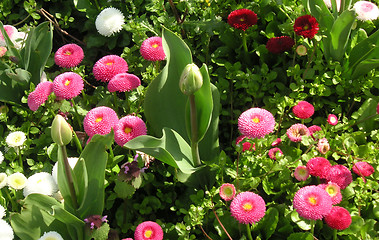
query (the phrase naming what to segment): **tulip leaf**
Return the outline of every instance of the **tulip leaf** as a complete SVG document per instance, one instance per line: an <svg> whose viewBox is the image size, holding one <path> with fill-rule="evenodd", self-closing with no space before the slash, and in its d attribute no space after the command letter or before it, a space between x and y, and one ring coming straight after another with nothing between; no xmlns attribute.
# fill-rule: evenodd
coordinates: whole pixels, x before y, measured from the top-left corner
<svg viewBox="0 0 379 240"><path fill-rule="evenodd" d="M334 20L333 16L325 4L323 0L306 0L305 3L306 3L306 7L313 17L315 17L319 24L326 27L326 29L330 30L332 28Z"/></svg>
<svg viewBox="0 0 379 240"><path fill-rule="evenodd" d="M368 59L359 63L353 71L352 75L352 79L354 79L358 78L358 77L368 73L370 71L374 69L379 67L379 59Z"/></svg>
<svg viewBox="0 0 379 240"><path fill-rule="evenodd" d="M372 56L372 52L378 47L379 47L379 30L378 30L367 38L359 42L351 51L349 55L349 67L351 68L355 68L358 64L364 60L365 60L371 56Z"/></svg>

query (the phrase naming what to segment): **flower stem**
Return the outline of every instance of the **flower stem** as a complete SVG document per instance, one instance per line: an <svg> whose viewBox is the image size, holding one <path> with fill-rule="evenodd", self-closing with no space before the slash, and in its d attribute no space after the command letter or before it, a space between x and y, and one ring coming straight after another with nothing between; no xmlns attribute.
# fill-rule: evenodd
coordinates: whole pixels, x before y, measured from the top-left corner
<svg viewBox="0 0 379 240"><path fill-rule="evenodd" d="M71 102L73 106L75 113L75 117L77 121L78 125L78 126L81 130L81 125L80 116L78 112L77 107L73 99L71 99Z"/></svg>
<svg viewBox="0 0 379 240"><path fill-rule="evenodd" d="M191 147L192 155L195 165L196 166L200 166L201 164L198 147L198 130L197 121L196 106L194 93L189 96L190 103L190 107L191 135Z"/></svg>
<svg viewBox="0 0 379 240"><path fill-rule="evenodd" d="M337 229L333 229L333 240L338 240L337 237Z"/></svg>
<svg viewBox="0 0 379 240"><path fill-rule="evenodd" d="M117 93L115 92L113 92L114 107L114 109L117 113L118 112L118 108L117 99L118 101L117 97ZM126 100L128 100L127 98Z"/></svg>
<svg viewBox="0 0 379 240"><path fill-rule="evenodd" d="M246 38L246 33L244 30L242 33L242 41L243 47L245 52L248 53L247 43Z"/></svg>
<svg viewBox="0 0 379 240"><path fill-rule="evenodd" d="M66 150L66 146L61 146L61 147L63 158L64 167L64 171L66 175L67 182L72 200L73 207L77 210L78 206L77 198L74 186L73 179L71 171L71 168L68 162L67 152Z"/></svg>
<svg viewBox="0 0 379 240"><path fill-rule="evenodd" d="M23 167L23 163L21 151L21 147L18 147L18 152L19 160L18 158L19 162L19 165L24 171Z"/></svg>
<svg viewBox="0 0 379 240"><path fill-rule="evenodd" d="M315 220L311 220L311 233L314 237L314 233L315 223L316 223Z"/></svg>
<svg viewBox="0 0 379 240"><path fill-rule="evenodd" d="M233 240L229 234L220 220L215 210L214 209L213 207L212 210L217 220L224 231L230 240Z"/></svg>
<svg viewBox="0 0 379 240"><path fill-rule="evenodd" d="M12 208L12 212L16 212L18 210L17 207L16 203L11 196L9 192L9 189L6 187L4 187L3 190L4 193L5 191L5 194L11 204ZM5 206L4 206L5 208L7 207Z"/></svg>
<svg viewBox="0 0 379 240"><path fill-rule="evenodd" d="M82 151L82 147L79 139L75 131L72 131L74 136L74 141L78 149L79 153L79 155Z"/></svg>
<svg viewBox="0 0 379 240"><path fill-rule="evenodd" d="M246 224L246 228L248 237L249 240L253 240L251 233L251 231L250 224Z"/></svg>

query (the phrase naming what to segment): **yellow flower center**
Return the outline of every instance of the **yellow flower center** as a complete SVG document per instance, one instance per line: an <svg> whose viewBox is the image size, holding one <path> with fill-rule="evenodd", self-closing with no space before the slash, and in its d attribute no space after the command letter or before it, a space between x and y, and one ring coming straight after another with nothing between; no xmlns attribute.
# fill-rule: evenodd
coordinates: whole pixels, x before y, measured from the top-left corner
<svg viewBox="0 0 379 240"><path fill-rule="evenodd" d="M124 130L124 132L128 134L129 133L133 130L132 129L128 127L127 126Z"/></svg>
<svg viewBox="0 0 379 240"><path fill-rule="evenodd" d="M65 55L70 56L72 53L70 51L66 51L64 54Z"/></svg>
<svg viewBox="0 0 379 240"><path fill-rule="evenodd" d="M259 123L260 121L261 120L257 117L253 117L255 118L252 118L252 121L255 123Z"/></svg>
<svg viewBox="0 0 379 240"><path fill-rule="evenodd" d="M154 48L157 48L159 45L155 43L151 46Z"/></svg>
<svg viewBox="0 0 379 240"><path fill-rule="evenodd" d="M230 196L234 193L233 192L232 188L228 187L224 189L224 191L225 195Z"/></svg>
<svg viewBox="0 0 379 240"><path fill-rule="evenodd" d="M152 236L153 232L153 231L149 229L150 230L146 230L144 233L144 237L149 238Z"/></svg>
<svg viewBox="0 0 379 240"><path fill-rule="evenodd" d="M335 196L337 193L336 189L332 186L328 186L326 189L326 190L330 196Z"/></svg>
<svg viewBox="0 0 379 240"><path fill-rule="evenodd" d="M113 65L113 62L107 62L106 65L109 66Z"/></svg>
<svg viewBox="0 0 379 240"><path fill-rule="evenodd" d="M241 21L239 22L244 22L246 20L243 18L238 19Z"/></svg>
<svg viewBox="0 0 379 240"><path fill-rule="evenodd" d="M70 80L66 80L64 84L66 86L68 86L70 84Z"/></svg>
<svg viewBox="0 0 379 240"><path fill-rule="evenodd" d="M246 203L243 205L243 209L246 211L251 211L253 209L253 205L250 203Z"/></svg>
<svg viewBox="0 0 379 240"><path fill-rule="evenodd" d="M309 197L309 199L308 199L310 204L312 205L316 205L317 203L317 199L316 198L312 196L313 197Z"/></svg>
<svg viewBox="0 0 379 240"><path fill-rule="evenodd" d="M95 119L96 124L97 123L101 121L102 121L102 117L99 117Z"/></svg>
<svg viewBox="0 0 379 240"><path fill-rule="evenodd" d="M309 25L305 25L303 28L303 30L308 30L309 29Z"/></svg>

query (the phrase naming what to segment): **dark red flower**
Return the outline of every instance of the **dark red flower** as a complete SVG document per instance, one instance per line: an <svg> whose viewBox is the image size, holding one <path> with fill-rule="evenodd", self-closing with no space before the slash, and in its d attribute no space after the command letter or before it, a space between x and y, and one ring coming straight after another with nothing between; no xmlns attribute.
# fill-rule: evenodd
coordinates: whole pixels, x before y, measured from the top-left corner
<svg viewBox="0 0 379 240"><path fill-rule="evenodd" d="M296 19L294 25L294 30L296 34L302 36L306 38L312 39L318 31L319 29L318 23L316 19L313 16L309 15L303 15L305 16L301 16Z"/></svg>
<svg viewBox="0 0 379 240"><path fill-rule="evenodd" d="M266 45L266 47L271 53L278 54L291 49L292 47L295 43L293 39L287 36L282 36L278 37L274 37L269 39Z"/></svg>
<svg viewBox="0 0 379 240"><path fill-rule="evenodd" d="M257 22L257 16L252 10L246 9L239 9L231 12L228 17L228 22L232 27L237 29L241 29L244 31L253 25L255 25Z"/></svg>

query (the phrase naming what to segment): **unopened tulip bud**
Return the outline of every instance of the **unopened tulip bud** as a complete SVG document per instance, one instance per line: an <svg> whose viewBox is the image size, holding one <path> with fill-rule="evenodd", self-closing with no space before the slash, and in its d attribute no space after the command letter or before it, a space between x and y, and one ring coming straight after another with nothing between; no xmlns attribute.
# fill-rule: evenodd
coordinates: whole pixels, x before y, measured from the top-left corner
<svg viewBox="0 0 379 240"><path fill-rule="evenodd" d="M53 121L51 129L51 135L54 142L61 146L67 145L71 140L72 138L72 130L70 126L60 114L56 115Z"/></svg>
<svg viewBox="0 0 379 240"><path fill-rule="evenodd" d="M200 70L196 64L192 63L193 64L188 64L183 71L180 80L179 85L180 89L183 93L187 95L191 95L201 88L203 84L203 78L201 73Z"/></svg>

